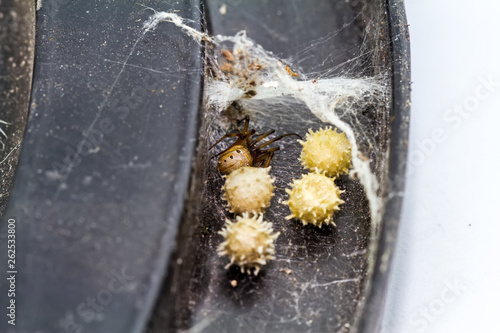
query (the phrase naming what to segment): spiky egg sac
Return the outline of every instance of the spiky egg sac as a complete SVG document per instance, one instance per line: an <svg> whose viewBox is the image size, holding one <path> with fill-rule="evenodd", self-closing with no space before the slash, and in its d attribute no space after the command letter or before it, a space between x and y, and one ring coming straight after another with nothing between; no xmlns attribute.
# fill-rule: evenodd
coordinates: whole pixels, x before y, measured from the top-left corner
<svg viewBox="0 0 500 333"><path fill-rule="evenodd" d="M270 167L266 168L248 167L241 167L225 177L225 183L222 189L224 190L223 199L227 201L230 208L230 212L237 213L249 212L258 213L263 212L270 204L271 199L273 195L274 186L273 185L274 179L269 175Z"/></svg>
<svg viewBox="0 0 500 333"><path fill-rule="evenodd" d="M243 213L242 216L236 216L236 223L226 219L226 226L218 233L225 238L224 242L219 245L218 250L219 256L229 256L230 262L225 267L226 269L235 264L239 266L242 273L251 274L252 268L255 275L257 275L261 268L270 260L274 259L275 248L274 242L280 233L273 233L272 223L263 221L263 214L252 214L251 218L248 213Z"/></svg>
<svg viewBox="0 0 500 333"><path fill-rule="evenodd" d="M324 172L327 177L335 177L343 173L347 173L351 163L351 146L349 140L346 138L345 133L340 133L328 127L329 128L321 129L315 132L310 129L306 136L306 141L298 141L303 147L300 159L304 167L310 170L318 169L320 172Z"/></svg>
<svg viewBox="0 0 500 333"><path fill-rule="evenodd" d="M319 173L310 173L297 180L294 180L291 190L287 189L286 191L289 195L289 200L284 202L289 206L291 213L286 219L296 218L301 220L303 225L310 224L321 227L324 224L335 224L332 220L333 213L341 208L338 207L345 202L340 198L340 194L344 192L337 187L333 179Z"/></svg>

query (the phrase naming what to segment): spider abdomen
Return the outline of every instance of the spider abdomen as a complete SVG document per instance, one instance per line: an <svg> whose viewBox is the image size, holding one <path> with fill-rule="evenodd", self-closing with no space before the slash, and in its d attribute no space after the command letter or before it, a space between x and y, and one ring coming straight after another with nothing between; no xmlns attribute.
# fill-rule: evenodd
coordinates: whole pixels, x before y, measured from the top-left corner
<svg viewBox="0 0 500 333"><path fill-rule="evenodd" d="M218 164L218 171L222 174L228 174L237 169L244 166L253 166L253 158L248 148L242 145L235 145L226 151L219 157Z"/></svg>

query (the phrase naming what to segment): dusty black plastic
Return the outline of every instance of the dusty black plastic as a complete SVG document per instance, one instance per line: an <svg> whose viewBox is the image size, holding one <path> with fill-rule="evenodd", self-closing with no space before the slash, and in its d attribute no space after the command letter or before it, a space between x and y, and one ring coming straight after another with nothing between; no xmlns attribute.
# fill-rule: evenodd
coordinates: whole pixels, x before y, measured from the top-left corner
<svg viewBox="0 0 500 333"><path fill-rule="evenodd" d="M33 1L27 0L18 1L9 0L0 2L0 109L0 120L7 123L0 123L3 133L0 133L0 216L4 211L15 172L27 118L30 98L33 67L35 36L35 5Z"/></svg>
<svg viewBox="0 0 500 333"><path fill-rule="evenodd" d="M0 321L0 332L141 332L149 316L152 327L170 326L172 316L187 317L171 301L168 288L199 283L171 268L175 265L183 265L182 261L169 262L174 246L189 180L198 126L197 121L201 89L201 59L198 45L169 24L163 24L155 31L142 36L142 25L152 12L135 2L44 0L38 15L37 57L28 129L16 179L7 211L0 225L0 235L6 235L6 219L15 218L17 226L17 325L14 331L7 331L6 321ZM389 260L399 216L404 178L409 105L409 48L402 1L387 0L393 60L393 120L391 127L390 183L387 191L397 194L387 202L375 272L367 296L367 305L360 317L360 332L375 332L379 326L387 276ZM179 9L181 15L200 22L199 2L157 1L146 2L157 10ZM246 330L255 331L260 319L258 310L243 322ZM166 268L171 264L155 315L150 317ZM105 299L108 294L112 299L92 312L88 303L97 298ZM272 32L265 47L271 49L290 45L285 41L273 42ZM329 11L320 11L312 21L329 22ZM259 286L263 277L246 281L247 291ZM310 326L305 321L292 327L289 331L303 331ZM337 232L325 230L317 239L319 255L321 239ZM352 43L349 36L337 36L336 43ZM5 279L0 281L0 295L7 295ZM6 256L2 255L0 269L6 272ZM211 9L213 14L223 2L213 2ZM269 310L281 311L264 307L259 310L264 317ZM210 244L204 250L213 251L217 244ZM237 326L226 326L225 330L242 329ZM304 10L296 14L306 16L312 13ZM229 276L242 277L234 270ZM343 5L336 8L341 17ZM345 298L350 297L349 289L345 289ZM268 9L272 7L276 2L268 1ZM340 315L344 303L338 302ZM301 63L306 71L311 64ZM5 240L3 236L0 245L4 249ZM86 132L92 123L94 131ZM217 228L203 232L216 232ZM305 47L299 43L297 49Z"/></svg>
<svg viewBox="0 0 500 333"><path fill-rule="evenodd" d="M371 288L367 296L367 303L361 317L359 332L364 333L379 332L381 328L389 273L397 236L398 226L400 222L405 184L408 144L411 98L410 38L403 0L387 0L389 18L392 62L392 85L393 101L392 105L391 138L389 154L389 176L388 191L389 195L386 202L374 273L371 284Z"/></svg>
<svg viewBox="0 0 500 333"><path fill-rule="evenodd" d="M6 212L1 222L2 247L0 288L2 313L0 332L141 332L157 294L175 239L189 178L196 137L201 88L202 59L198 44L171 25L163 25L143 36L143 23L154 13L136 1L100 1L44 0L37 14L36 58L29 121L17 173ZM17 235L16 282L17 319L15 328L7 324L6 315L8 282L5 278L7 259L6 243L7 219L15 219ZM160 0L146 2L157 10L177 9L199 29L200 16L199 3L195 1L178 2Z"/></svg>

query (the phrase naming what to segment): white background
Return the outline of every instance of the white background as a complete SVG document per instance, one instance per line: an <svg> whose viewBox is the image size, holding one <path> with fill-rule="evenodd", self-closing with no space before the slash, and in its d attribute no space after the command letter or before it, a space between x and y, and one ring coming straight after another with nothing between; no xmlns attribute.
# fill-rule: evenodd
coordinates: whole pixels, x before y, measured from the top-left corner
<svg viewBox="0 0 500 333"><path fill-rule="evenodd" d="M410 168L407 180L404 206L398 242L388 295L382 333L440 332L500 332L500 57L500 1L490 0L469 1L445 0L406 0L406 8L411 37L412 57L412 110L410 142Z"/></svg>

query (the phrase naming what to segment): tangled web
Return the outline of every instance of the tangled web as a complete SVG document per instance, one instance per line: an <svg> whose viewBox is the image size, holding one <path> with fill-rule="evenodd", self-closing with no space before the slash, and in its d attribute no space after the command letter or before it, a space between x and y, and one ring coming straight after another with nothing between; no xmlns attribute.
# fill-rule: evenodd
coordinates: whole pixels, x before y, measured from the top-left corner
<svg viewBox="0 0 500 333"><path fill-rule="evenodd" d="M3 151L5 148L5 144L3 140L8 138L7 135L4 130L0 127L0 151ZM7 125L8 123L4 121L0 120L0 126L3 125Z"/></svg>
<svg viewBox="0 0 500 333"><path fill-rule="evenodd" d="M346 332L355 326L365 302L375 264L374 255L378 243L386 182L389 113L391 96L388 37L383 2L339 2L334 6L324 1L329 13L337 13L338 6L345 6L347 17L339 12L333 25L311 24L311 20L322 22L320 13L325 7L318 5L311 10L307 4L298 9L294 8L275 26L267 26L272 17L261 23L260 16L269 8L254 10L251 4L234 7L234 16L211 20L210 25L215 31L224 31L221 35L211 35L199 29L199 23L185 19L172 12L155 12L145 24L144 33L153 29L161 22L173 24L199 44L205 52L204 103L199 149L204 152L247 114L251 117L251 125L259 134L274 128L277 134L294 133L304 135L307 131L332 126L345 133L352 146L352 169L349 176L339 176L335 183L344 191L342 198L345 202L333 218L338 228L315 228L284 219L289 213L287 189L306 172L298 160L301 146L289 137L272 144L282 149L271 162L270 174L276 179L274 195L264 217L280 235L276 240L276 259L263 268L264 279L258 281L223 268L223 261L212 249L222 241L213 230L221 230L224 219L234 219L221 198L224 180L216 170L217 160L208 158L218 152L197 154L192 180L195 187L187 204L190 214L179 257L184 263L175 274L191 278L194 282L171 295L176 301L178 311L174 326L185 329L201 325L210 325L210 331L219 332L239 322L252 331L282 331L286 326L292 331L329 331ZM297 30L290 29L294 15L304 13ZM236 279L239 287L228 290L227 280ZM301 30L311 26L318 28L314 33ZM320 38L311 42L310 37L319 31ZM283 51L284 56L277 56L271 50ZM216 9L208 3L208 15ZM247 326L248 318L260 318ZM248 32L237 30L236 26L246 27ZM239 24L238 19L245 19L245 24ZM215 148L224 150L223 143ZM271 310L261 312L262 307Z"/></svg>
<svg viewBox="0 0 500 333"><path fill-rule="evenodd" d="M8 136L6 133L2 128L1 125L8 125L10 124L2 120L0 120L0 157L1 155L2 157L6 147L6 144L4 140L8 140ZM8 152L3 158L4 159L0 159L0 165L1 165L8 160L8 159L15 150L19 148L19 145L17 145Z"/></svg>
<svg viewBox="0 0 500 333"><path fill-rule="evenodd" d="M388 98L388 86L385 74L369 77L327 77L323 75L302 73L299 69L268 51L248 37L245 31L241 31L233 36L210 36L191 27L189 21L174 13L164 12L157 12L144 24L145 32L153 29L161 22L173 23L203 46L210 45L207 49L207 74L204 93L206 108L216 114L222 114L236 104L245 110L263 117L290 117L289 112L293 112L293 105L305 106L312 115L327 125L332 125L345 133L352 146L352 169L350 175L358 179L364 188L369 204L373 224L377 225L381 215L382 200L379 191L379 181L374 169L382 152L374 137L378 136L376 118L377 107L386 105Z"/></svg>

